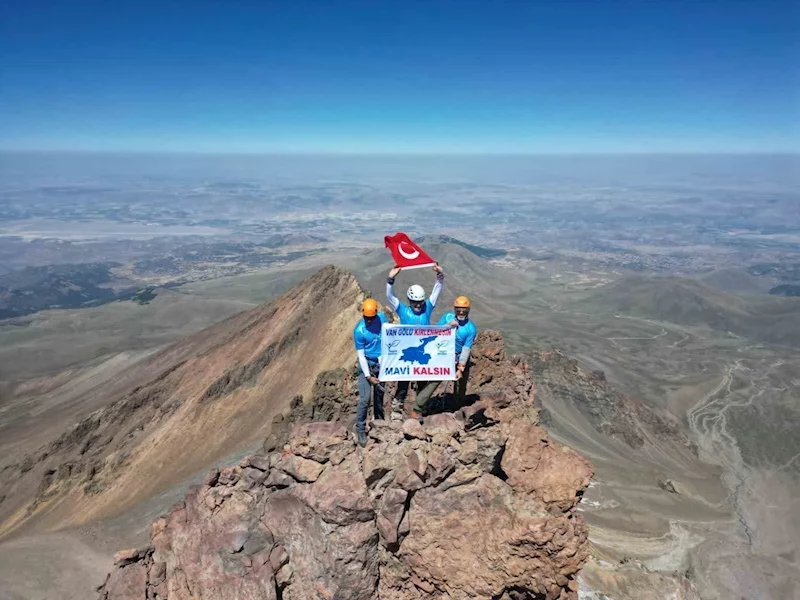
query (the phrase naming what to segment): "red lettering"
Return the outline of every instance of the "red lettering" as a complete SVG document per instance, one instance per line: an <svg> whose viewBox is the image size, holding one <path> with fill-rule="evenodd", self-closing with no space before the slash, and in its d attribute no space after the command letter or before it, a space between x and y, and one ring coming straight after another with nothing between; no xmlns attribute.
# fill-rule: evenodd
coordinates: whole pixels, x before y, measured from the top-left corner
<svg viewBox="0 0 800 600"><path fill-rule="evenodd" d="M453 329L445 326L441 326L441 328L432 329L428 329L418 328L413 330L413 334L417 336L428 336L432 335L441 336L453 336Z"/></svg>
<svg viewBox="0 0 800 600"><path fill-rule="evenodd" d="M423 367L416 366L412 368L412 373L415 375L447 375L447 376L451 375L451 367Z"/></svg>

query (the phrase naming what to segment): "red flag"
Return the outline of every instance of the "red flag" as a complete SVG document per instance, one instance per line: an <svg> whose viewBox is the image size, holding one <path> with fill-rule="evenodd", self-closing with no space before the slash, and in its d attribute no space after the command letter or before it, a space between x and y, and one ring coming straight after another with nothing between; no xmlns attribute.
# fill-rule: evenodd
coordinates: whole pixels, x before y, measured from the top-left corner
<svg viewBox="0 0 800 600"><path fill-rule="evenodd" d="M435 261L427 254L404 233L399 232L393 236L385 236L385 246L390 249L392 255L397 265L405 269L425 267L434 265Z"/></svg>

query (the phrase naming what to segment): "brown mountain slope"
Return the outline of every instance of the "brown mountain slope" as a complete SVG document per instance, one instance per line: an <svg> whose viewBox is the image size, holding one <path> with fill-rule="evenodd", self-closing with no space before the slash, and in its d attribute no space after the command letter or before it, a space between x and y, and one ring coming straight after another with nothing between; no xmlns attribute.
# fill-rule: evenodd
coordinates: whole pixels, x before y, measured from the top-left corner
<svg viewBox="0 0 800 600"><path fill-rule="evenodd" d="M353 275L330 265L269 304L239 314L179 342L135 366L120 379L133 383L122 389L111 387L106 391L118 397L21 462L5 466L0 474L4 498L0 505L0 536L26 525L42 529L53 529L118 514L235 450L264 438L275 415L285 410L293 397L310 393L317 372L351 365L350 334L359 314L357 308L364 294Z"/></svg>
<svg viewBox="0 0 800 600"><path fill-rule="evenodd" d="M603 371L587 371L581 368L576 360L555 348L532 353L527 357L537 385L537 396L545 409L542 415L542 422L550 428L559 417L550 414L551 409L558 413L561 407L569 407L577 411L597 432L622 442L632 449L641 451L642 455L658 456L662 454L670 458L666 466L678 469L688 469L697 462L697 449L681 431L679 425L672 417L646 405L640 400L624 395L607 382Z"/></svg>
<svg viewBox="0 0 800 600"><path fill-rule="evenodd" d="M755 340L797 347L800 342L800 301L795 298L745 298L714 289L698 281L679 277L653 277L631 276L597 289L582 301L587 310L594 312L612 312L692 326L704 326L723 332L728 332Z"/></svg>

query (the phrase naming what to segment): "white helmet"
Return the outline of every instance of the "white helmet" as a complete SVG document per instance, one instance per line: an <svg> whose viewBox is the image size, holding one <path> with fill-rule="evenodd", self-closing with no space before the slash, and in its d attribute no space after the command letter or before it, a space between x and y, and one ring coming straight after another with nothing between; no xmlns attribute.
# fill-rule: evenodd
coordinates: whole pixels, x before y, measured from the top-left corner
<svg viewBox="0 0 800 600"><path fill-rule="evenodd" d="M412 301L425 301L425 292L423 287L415 284L409 287L407 293L407 298Z"/></svg>

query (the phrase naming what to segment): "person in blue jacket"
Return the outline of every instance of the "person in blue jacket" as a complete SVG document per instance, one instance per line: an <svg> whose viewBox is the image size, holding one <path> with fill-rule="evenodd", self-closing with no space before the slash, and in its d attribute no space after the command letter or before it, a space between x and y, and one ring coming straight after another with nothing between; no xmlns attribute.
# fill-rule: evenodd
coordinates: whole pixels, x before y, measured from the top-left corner
<svg viewBox="0 0 800 600"><path fill-rule="evenodd" d="M373 402L373 413L376 420L384 420L384 389L378 378L381 349L381 340L382 326L387 320L386 316L378 310L378 304L374 299L368 298L362 302L362 318L356 325L353 332L353 338L358 358L359 372L358 381L359 401L357 409L356 426L357 441L362 448L367 444L366 427L366 421L371 395Z"/></svg>
<svg viewBox="0 0 800 600"><path fill-rule="evenodd" d="M469 319L470 301L467 296L460 296L454 300L454 311L445 313L439 321L437 325L447 325L457 328L455 337L456 341L455 349L456 355L456 380L454 384L454 398L460 403L465 398L470 366L470 353L477 335L477 329L474 323Z"/></svg>
<svg viewBox="0 0 800 600"><path fill-rule="evenodd" d="M404 304L395 296L393 288L396 276L401 272L401 267L397 266L390 270L386 286L386 298L399 317L401 324L412 325L430 325L431 316L443 287L444 273L438 262L434 264L433 269L436 274L436 279L429 298L426 299L424 288L419 285L411 285L407 291L408 304ZM406 381L399 381L393 404L392 419L402 419L402 414L410 382ZM426 402L436 388L438 381L417 381L417 404L421 398ZM421 418L419 412L412 408L409 415L413 418Z"/></svg>
<svg viewBox="0 0 800 600"><path fill-rule="evenodd" d="M436 280L432 289L430 297L426 300L424 287L417 285L411 285L407 291L408 304L402 303L394 294L393 286L396 277L402 269L396 265L389 273L386 288L386 297L392 307L399 316L401 324L412 325L430 325L430 318L443 287L444 272L437 262L432 268L436 273Z"/></svg>

